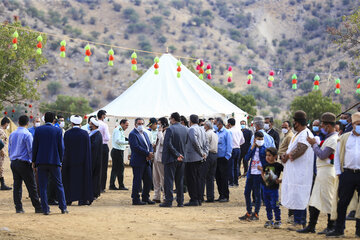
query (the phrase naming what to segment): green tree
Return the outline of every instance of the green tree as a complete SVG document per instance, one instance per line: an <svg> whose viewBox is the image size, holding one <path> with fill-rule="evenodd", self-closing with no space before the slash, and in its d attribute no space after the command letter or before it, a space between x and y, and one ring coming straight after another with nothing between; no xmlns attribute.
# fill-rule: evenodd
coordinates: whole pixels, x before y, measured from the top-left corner
<svg viewBox="0 0 360 240"><path fill-rule="evenodd" d="M39 55L36 48L38 33L30 32L19 29L17 31L19 35L17 46L17 50L14 50L11 45L13 37L12 36L15 31L15 27L22 27L20 22L16 22L4 26L0 28L0 86L0 109L3 109L5 103L9 103L14 104L26 100L37 100L39 97L37 90L38 83L36 82L36 78L31 78L26 74L37 69L43 64L47 63L47 60L43 54ZM43 48L46 44L46 35L43 35Z"/></svg>
<svg viewBox="0 0 360 240"><path fill-rule="evenodd" d="M215 90L235 105L237 106L244 111L253 116L256 115L257 110L255 109L256 103L255 98L251 95L243 95L239 93L233 93L230 91L224 88L217 86L212 86L214 90Z"/></svg>
<svg viewBox="0 0 360 240"><path fill-rule="evenodd" d="M353 60L351 64L351 71L356 75L360 73L359 61L360 57L360 39L359 41L360 35L360 7L354 13L348 16L343 16L342 22L338 28L332 27L328 28L328 32L332 35L334 42L338 44L344 51L348 53ZM339 64L339 68L341 67ZM346 67L345 65L342 67Z"/></svg>
<svg viewBox="0 0 360 240"><path fill-rule="evenodd" d="M319 119L323 113L327 112L331 112L335 114L336 115L340 113L341 113L341 104L333 102L331 97L325 97L323 96L321 91L314 91L307 94L309 95L303 96L299 96L295 97L291 104L290 108L292 117L294 115L295 111L299 110L303 110L307 113L307 117L309 121L312 121L316 119Z"/></svg>
<svg viewBox="0 0 360 240"><path fill-rule="evenodd" d="M83 97L78 97L62 95L58 95L56 101L52 103L46 103L44 102L40 103L40 110L43 114L44 113L48 111L55 112L57 116L58 115L61 115L65 117L65 119L69 118L71 115L75 115L76 114L82 116L90 113L94 110L89 106L89 104L88 100Z"/></svg>

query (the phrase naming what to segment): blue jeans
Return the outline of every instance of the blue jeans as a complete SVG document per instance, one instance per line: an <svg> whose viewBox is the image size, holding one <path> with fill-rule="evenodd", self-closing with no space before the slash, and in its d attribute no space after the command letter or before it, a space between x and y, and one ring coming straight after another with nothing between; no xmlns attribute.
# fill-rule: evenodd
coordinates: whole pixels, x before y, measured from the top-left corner
<svg viewBox="0 0 360 240"><path fill-rule="evenodd" d="M281 212L279 206L279 190L277 189L269 189L264 186L262 186L263 195L263 199L266 207L267 216L268 220L273 220L273 211L274 213L276 222L277 221L281 221Z"/></svg>
<svg viewBox="0 0 360 240"><path fill-rule="evenodd" d="M293 210L294 216L294 223L299 224L305 225L306 223L306 209L302 210Z"/></svg>
<svg viewBox="0 0 360 240"><path fill-rule="evenodd" d="M261 196L260 192L261 184L261 179L262 179L261 175L255 175L249 174L246 181L245 190L244 192L246 203L247 212L250 214L252 213L251 198L251 192L253 191L255 199L255 213L258 214L260 209L261 201Z"/></svg>
<svg viewBox="0 0 360 240"><path fill-rule="evenodd" d="M234 148L232 151L232 155L228 162L228 168L229 184L238 184L239 170L240 151L240 148Z"/></svg>

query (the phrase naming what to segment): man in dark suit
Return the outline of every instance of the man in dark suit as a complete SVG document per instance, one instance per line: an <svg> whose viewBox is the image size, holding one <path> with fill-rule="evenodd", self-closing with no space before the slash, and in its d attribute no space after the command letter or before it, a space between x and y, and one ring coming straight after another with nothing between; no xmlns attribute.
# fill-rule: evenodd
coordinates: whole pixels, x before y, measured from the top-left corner
<svg viewBox="0 0 360 240"><path fill-rule="evenodd" d="M252 131L246 128L246 121L242 120L240 124L241 124L241 128L245 139L245 143L241 145L240 150L241 148L240 162L239 167L240 169L242 159L243 165L244 171L243 176L246 176L247 171L248 167L248 163L245 159L245 157L251 145L251 139L253 134ZM241 176L241 173L240 174Z"/></svg>
<svg viewBox="0 0 360 240"><path fill-rule="evenodd" d="M278 132L273 129L273 125L274 121L273 122L273 117L266 117L265 119L264 130L272 137L273 137L277 151L279 149L280 141L280 137Z"/></svg>
<svg viewBox="0 0 360 240"><path fill-rule="evenodd" d="M132 199L132 204L135 205L156 204L152 200L151 202L149 193L151 188L152 180L151 174L150 161L153 157L153 148L150 142L149 138L147 134L144 130L144 119L138 117L135 121L135 129L133 129L129 135L129 143L131 150L131 155L130 164L133 170L133 174ZM142 197L142 201L140 201L139 194L141 187L141 179L143 182Z"/></svg>
<svg viewBox="0 0 360 240"><path fill-rule="evenodd" d="M167 130L165 136L163 147L162 163L164 164L164 181L165 201L159 207L171 207L173 199L173 183L174 179L177 191L177 201L178 207L183 207L184 195L182 189L183 189L184 175L184 165L183 160L185 156L185 152L186 150L185 146L187 137L187 128L180 124L180 114L176 112L171 114L170 120L171 126Z"/></svg>
<svg viewBox="0 0 360 240"><path fill-rule="evenodd" d="M48 178L49 174L53 178L56 188L59 204L62 214L68 213L66 204L64 191L61 174L61 166L63 158L64 146L62 134L62 129L54 127L50 124L54 121L55 114L51 112L47 112L45 115L45 125L36 128L35 131L33 143L32 164L34 169L37 167L39 181L39 185L42 209L45 215L50 215L50 210L48 205L47 192Z"/></svg>

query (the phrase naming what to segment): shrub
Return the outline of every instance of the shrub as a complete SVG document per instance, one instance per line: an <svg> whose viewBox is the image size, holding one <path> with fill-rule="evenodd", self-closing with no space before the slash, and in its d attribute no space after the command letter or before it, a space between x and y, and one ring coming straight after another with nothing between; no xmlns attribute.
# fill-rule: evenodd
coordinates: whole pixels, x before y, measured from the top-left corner
<svg viewBox="0 0 360 240"><path fill-rule="evenodd" d="M89 21L89 22L91 25L95 25L96 22L96 18L95 17L91 17Z"/></svg>
<svg viewBox="0 0 360 240"><path fill-rule="evenodd" d="M163 20L161 16L155 16L151 18L151 20L155 26L156 25L157 27L161 27L163 23Z"/></svg>
<svg viewBox="0 0 360 240"><path fill-rule="evenodd" d="M114 11L119 12L121 11L122 5L118 3L114 3L113 6Z"/></svg>
<svg viewBox="0 0 360 240"><path fill-rule="evenodd" d="M136 23L138 20L139 16L137 12L132 8L127 8L123 10L124 17L125 19L129 19L131 22Z"/></svg>
<svg viewBox="0 0 360 240"><path fill-rule="evenodd" d="M129 24L127 28L127 32L130 33L140 33L144 32L147 28L147 25L142 23L136 23L132 24Z"/></svg>
<svg viewBox="0 0 360 240"><path fill-rule="evenodd" d="M203 19L199 17L194 17L189 20L189 24L195 26L199 27L203 22Z"/></svg>
<svg viewBox="0 0 360 240"><path fill-rule="evenodd" d="M233 29L229 29L229 34L231 39L239 42L241 41L241 32L239 30Z"/></svg>
<svg viewBox="0 0 360 240"><path fill-rule="evenodd" d="M338 68L339 70L343 70L347 68L348 67L348 63L345 61L340 61L339 64Z"/></svg>
<svg viewBox="0 0 360 240"><path fill-rule="evenodd" d="M162 35L162 36L159 37L158 41L163 44L167 42L167 38L166 37Z"/></svg>
<svg viewBox="0 0 360 240"><path fill-rule="evenodd" d="M308 19L305 21L304 28L307 31L313 31L317 30L320 25L319 21L317 19L313 18L314 19Z"/></svg>
<svg viewBox="0 0 360 240"><path fill-rule="evenodd" d="M183 8L185 5L185 1L181 0L172 0L171 3L174 8L178 9L178 10Z"/></svg>
<svg viewBox="0 0 360 240"><path fill-rule="evenodd" d="M57 94L62 86L61 83L57 82L51 82L47 85L47 89L50 95L53 95Z"/></svg>

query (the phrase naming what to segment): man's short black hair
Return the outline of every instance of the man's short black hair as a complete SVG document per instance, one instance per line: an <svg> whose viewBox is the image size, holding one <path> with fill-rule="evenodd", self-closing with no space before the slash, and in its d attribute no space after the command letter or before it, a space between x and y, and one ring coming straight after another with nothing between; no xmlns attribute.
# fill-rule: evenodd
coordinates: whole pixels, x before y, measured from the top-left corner
<svg viewBox="0 0 360 240"><path fill-rule="evenodd" d="M209 122L210 121L214 120L214 118L208 118Z"/></svg>
<svg viewBox="0 0 360 240"><path fill-rule="evenodd" d="M164 117L162 117L157 120L161 122L162 127L168 127L169 126L168 119Z"/></svg>
<svg viewBox="0 0 360 240"><path fill-rule="evenodd" d="M176 122L180 122L180 114L177 112L173 112L175 113L172 113L170 117L174 119Z"/></svg>
<svg viewBox="0 0 360 240"><path fill-rule="evenodd" d="M25 115L23 115L19 117L18 122L21 127L22 125L22 127L27 125L29 121L29 117Z"/></svg>
<svg viewBox="0 0 360 240"><path fill-rule="evenodd" d="M264 136L264 134L260 131L256 131L254 136L256 137L254 138L263 138Z"/></svg>
<svg viewBox="0 0 360 240"><path fill-rule="evenodd" d="M348 112L343 112L342 115L345 115L349 118L351 118L352 114Z"/></svg>
<svg viewBox="0 0 360 240"><path fill-rule="evenodd" d="M199 124L205 122L205 119L199 119Z"/></svg>
<svg viewBox="0 0 360 240"><path fill-rule="evenodd" d="M104 110L99 110L97 114L98 119L101 119L104 114L105 116L107 112Z"/></svg>
<svg viewBox="0 0 360 240"><path fill-rule="evenodd" d="M269 116L265 117L265 120L268 119L269 119L270 123L273 123L274 122L273 117Z"/></svg>
<svg viewBox="0 0 360 240"><path fill-rule="evenodd" d="M184 125L188 127L189 127L189 123L186 117L182 115L180 117L180 122L184 122Z"/></svg>
<svg viewBox="0 0 360 240"><path fill-rule="evenodd" d="M278 154L278 153L277 149L273 147L270 147L266 149L266 152L268 152L273 156L277 156Z"/></svg>
<svg viewBox="0 0 360 240"><path fill-rule="evenodd" d="M290 128L291 126L291 125L290 121L287 120L282 123L287 123Z"/></svg>
<svg viewBox="0 0 360 240"><path fill-rule="evenodd" d="M199 123L199 119L198 115L193 114L191 115L190 116L190 121L195 124L198 124Z"/></svg>
<svg viewBox="0 0 360 240"><path fill-rule="evenodd" d="M219 117L217 117L216 120L217 123L222 123L220 124L224 125L223 119Z"/></svg>
<svg viewBox="0 0 360 240"><path fill-rule="evenodd" d="M62 115L57 115L57 119L64 118Z"/></svg>
<svg viewBox="0 0 360 240"><path fill-rule="evenodd" d="M119 125L124 124L129 121L127 120L129 119L121 119L120 123L121 124Z"/></svg>
<svg viewBox="0 0 360 240"><path fill-rule="evenodd" d="M2 126L8 123L9 124L10 122L9 118L5 117L1 120L1 124Z"/></svg>
<svg viewBox="0 0 360 240"><path fill-rule="evenodd" d="M228 119L228 123L232 126L235 126L236 122L237 121L233 118L229 118L231 119Z"/></svg>
<svg viewBox="0 0 360 240"><path fill-rule="evenodd" d="M55 114L52 112L46 112L45 114L44 121L45 119L45 123L53 123L53 122L55 118Z"/></svg>
<svg viewBox="0 0 360 240"><path fill-rule="evenodd" d="M135 120L135 124L137 124L137 122L141 120L145 122L144 119L145 118L136 118Z"/></svg>

